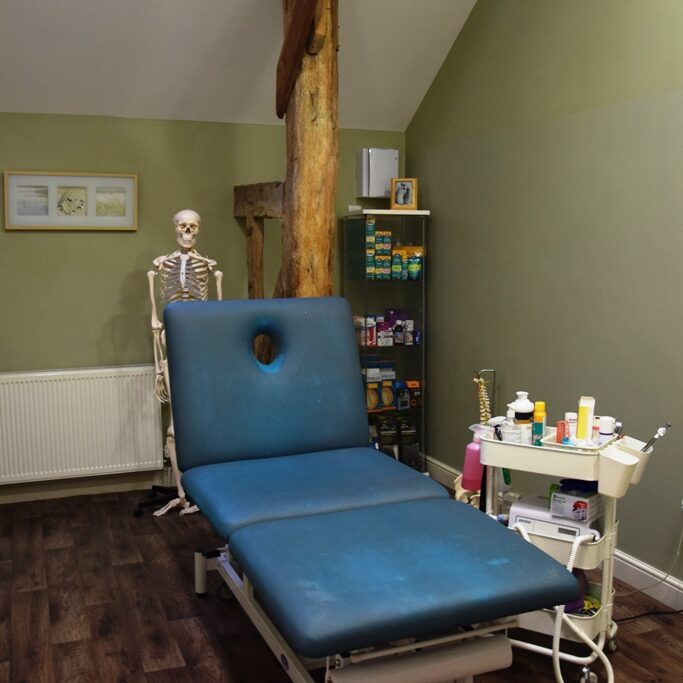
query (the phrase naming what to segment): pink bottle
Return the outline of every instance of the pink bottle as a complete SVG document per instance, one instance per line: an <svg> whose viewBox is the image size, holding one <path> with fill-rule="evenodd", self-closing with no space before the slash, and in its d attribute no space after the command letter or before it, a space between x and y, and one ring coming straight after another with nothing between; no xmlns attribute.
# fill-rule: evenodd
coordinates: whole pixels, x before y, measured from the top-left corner
<svg viewBox="0 0 683 683"><path fill-rule="evenodd" d="M468 444L466 448L461 484L464 489L470 491L479 491L481 487L483 468L480 459L480 436L479 429L475 429L480 426L475 424L472 428L474 432L473 441Z"/></svg>

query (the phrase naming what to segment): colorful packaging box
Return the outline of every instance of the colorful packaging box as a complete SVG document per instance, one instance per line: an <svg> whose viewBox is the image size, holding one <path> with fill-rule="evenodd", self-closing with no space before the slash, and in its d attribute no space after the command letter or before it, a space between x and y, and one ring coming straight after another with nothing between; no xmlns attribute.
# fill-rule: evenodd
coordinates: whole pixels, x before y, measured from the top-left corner
<svg viewBox="0 0 683 683"><path fill-rule="evenodd" d="M394 384L395 398L396 406L399 411L408 410L410 407L410 392L405 383L405 382L396 380Z"/></svg>
<svg viewBox="0 0 683 683"><path fill-rule="evenodd" d="M602 496L595 492L588 493L582 492L572 492L566 493L555 491L551 497L550 511L552 515L583 522L591 523L602 515L604 510L604 502Z"/></svg>
<svg viewBox="0 0 683 683"><path fill-rule="evenodd" d="M382 409L380 383L378 382L366 382L366 406L368 411L378 411Z"/></svg>
<svg viewBox="0 0 683 683"><path fill-rule="evenodd" d="M393 346L393 331L392 326L386 322L378 323L377 330L377 347L386 347Z"/></svg>
<svg viewBox="0 0 683 683"><path fill-rule="evenodd" d="M382 408L385 410L391 410L396 408L395 401L394 383L393 380L384 380L381 384L381 398Z"/></svg>
<svg viewBox="0 0 683 683"><path fill-rule="evenodd" d="M421 384L419 380L409 380L405 382L410 394L410 402L411 408L416 408L420 406L422 398Z"/></svg>
<svg viewBox="0 0 683 683"><path fill-rule="evenodd" d="M403 261L407 258L405 250L401 248L392 248L391 273L391 279L402 280Z"/></svg>

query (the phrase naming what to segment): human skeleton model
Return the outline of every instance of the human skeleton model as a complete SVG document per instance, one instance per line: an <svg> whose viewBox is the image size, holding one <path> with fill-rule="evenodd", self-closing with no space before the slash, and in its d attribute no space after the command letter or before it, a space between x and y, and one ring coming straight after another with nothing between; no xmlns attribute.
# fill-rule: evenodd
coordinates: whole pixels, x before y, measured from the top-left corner
<svg viewBox="0 0 683 683"><path fill-rule="evenodd" d="M156 376L155 383L155 395L161 403L170 402L170 394L165 339L163 324L158 317L155 290L155 280L159 275L159 291L162 304L180 301L204 301L208 299L210 275L214 275L218 300L222 300L222 272L216 269L217 262L199 254L195 248L196 239L200 229L201 218L195 211L187 209L177 213L173 219L175 226L176 239L180 249L170 254L157 257L153 262L154 269L147 272L151 305L151 323L154 340L154 356ZM182 505L185 513L191 511L182 488L176 458L172 415L167 434L167 448L178 490L179 497L153 514L160 515L178 505Z"/></svg>

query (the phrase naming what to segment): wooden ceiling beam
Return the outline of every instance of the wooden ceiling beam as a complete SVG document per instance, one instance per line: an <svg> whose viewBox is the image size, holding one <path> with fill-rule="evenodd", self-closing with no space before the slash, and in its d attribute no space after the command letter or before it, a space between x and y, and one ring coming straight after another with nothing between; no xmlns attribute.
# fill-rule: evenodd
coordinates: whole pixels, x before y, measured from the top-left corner
<svg viewBox="0 0 683 683"><path fill-rule="evenodd" d="M287 0L285 8L285 31L284 40L277 67L276 96L276 113L279 118L283 118L287 110L289 100L299 73L313 23L316 16L316 10L319 0Z"/></svg>
<svg viewBox="0 0 683 683"><path fill-rule="evenodd" d="M316 7L313 26L311 30L306 49L309 55L314 55L319 53L323 46L329 30L329 15L326 4L323 0L319 0Z"/></svg>
<svg viewBox="0 0 683 683"><path fill-rule="evenodd" d="M240 218L244 218L248 216L279 219L283 218L283 207L284 183L280 181L275 181L246 185L234 186L233 216Z"/></svg>

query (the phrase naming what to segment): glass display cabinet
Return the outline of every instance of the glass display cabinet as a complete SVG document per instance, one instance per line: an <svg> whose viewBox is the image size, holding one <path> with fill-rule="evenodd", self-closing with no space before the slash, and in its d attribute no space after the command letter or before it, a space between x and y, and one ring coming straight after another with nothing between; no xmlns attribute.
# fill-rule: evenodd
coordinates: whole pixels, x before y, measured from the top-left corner
<svg viewBox="0 0 683 683"><path fill-rule="evenodd" d="M420 471L425 471L425 403L427 399L426 374L426 319L427 236L430 211L364 210L342 218L343 238L343 294L352 306L362 370L365 380L370 439L383 450Z"/></svg>

